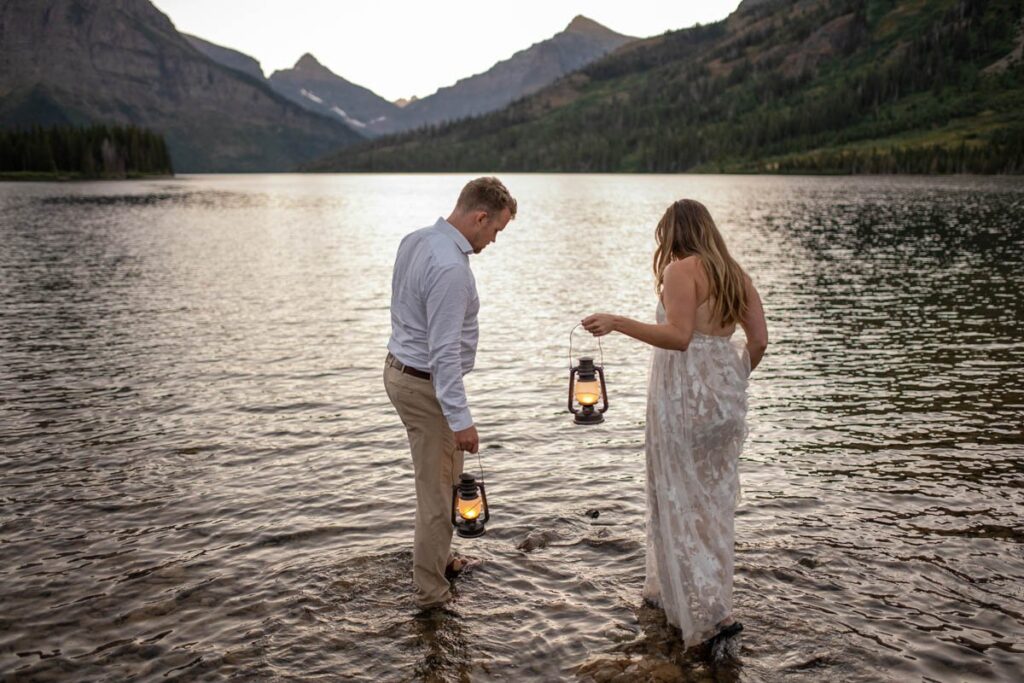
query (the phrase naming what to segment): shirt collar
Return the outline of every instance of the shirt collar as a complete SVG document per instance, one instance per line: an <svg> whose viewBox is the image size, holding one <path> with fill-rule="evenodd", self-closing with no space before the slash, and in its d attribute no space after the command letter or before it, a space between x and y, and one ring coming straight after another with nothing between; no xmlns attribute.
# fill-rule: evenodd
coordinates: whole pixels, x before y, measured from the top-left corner
<svg viewBox="0 0 1024 683"><path fill-rule="evenodd" d="M439 217L434 227L439 231L451 238L464 254L471 254L475 251L472 246L464 235L456 228L443 218Z"/></svg>

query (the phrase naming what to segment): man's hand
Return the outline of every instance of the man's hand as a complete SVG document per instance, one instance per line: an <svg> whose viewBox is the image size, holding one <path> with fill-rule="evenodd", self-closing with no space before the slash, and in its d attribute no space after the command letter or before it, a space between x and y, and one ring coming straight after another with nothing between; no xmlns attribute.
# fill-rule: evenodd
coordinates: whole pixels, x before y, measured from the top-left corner
<svg viewBox="0 0 1024 683"><path fill-rule="evenodd" d="M479 437L475 425L465 429L454 432L456 444L459 449L471 453L477 453L479 448Z"/></svg>

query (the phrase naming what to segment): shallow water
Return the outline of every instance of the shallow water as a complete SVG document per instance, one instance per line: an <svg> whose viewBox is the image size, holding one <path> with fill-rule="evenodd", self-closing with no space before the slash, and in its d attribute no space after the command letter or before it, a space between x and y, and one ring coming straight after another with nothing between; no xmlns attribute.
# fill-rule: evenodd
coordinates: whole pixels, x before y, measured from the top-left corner
<svg viewBox="0 0 1024 683"><path fill-rule="evenodd" d="M687 680L1019 680L1024 664L1024 303L1024 182L1019 178L802 178L686 176L505 176L521 215L473 264L482 303L478 369L466 379L480 432L493 518L486 537L456 544L485 563L459 581L450 611L418 618L411 603L412 476L405 436L381 386L392 257L401 235L447 214L464 176L199 176L152 182L0 185L0 673L13 680L537 680L657 676ZM686 654L659 611L643 606L643 429L647 349L616 335L604 342L611 408L603 426L577 428L565 412L569 331L584 314L603 309L652 320L655 305L649 268L654 226L665 206L684 195L705 201L763 294L772 344L751 385L750 436L741 464L745 501L737 513L735 610L746 629L725 657ZM597 351L579 332L573 340L578 352Z"/></svg>

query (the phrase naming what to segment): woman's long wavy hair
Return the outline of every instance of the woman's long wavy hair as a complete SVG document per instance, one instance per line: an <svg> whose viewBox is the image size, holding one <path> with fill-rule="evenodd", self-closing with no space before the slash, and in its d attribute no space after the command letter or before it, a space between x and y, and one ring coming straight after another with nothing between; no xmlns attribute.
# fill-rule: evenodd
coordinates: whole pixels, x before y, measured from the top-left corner
<svg viewBox="0 0 1024 683"><path fill-rule="evenodd" d="M709 296L713 303L713 316L724 326L738 323L746 313L747 305L744 271L730 255L724 241L707 208L696 200L684 199L676 202L669 207L657 225L656 236L658 245L653 258L653 268L658 296L662 294L665 270L672 261L694 255L698 255L708 277L710 287Z"/></svg>

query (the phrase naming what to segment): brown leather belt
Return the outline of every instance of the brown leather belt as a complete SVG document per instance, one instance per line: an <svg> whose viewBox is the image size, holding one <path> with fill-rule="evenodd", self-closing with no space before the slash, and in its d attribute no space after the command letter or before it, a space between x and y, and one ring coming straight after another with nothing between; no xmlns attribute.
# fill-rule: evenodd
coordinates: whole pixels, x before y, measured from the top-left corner
<svg viewBox="0 0 1024 683"><path fill-rule="evenodd" d="M431 374L427 372L410 367L405 365L389 352L387 356L387 361L390 366L404 373L421 379L430 380L431 378Z"/></svg>

